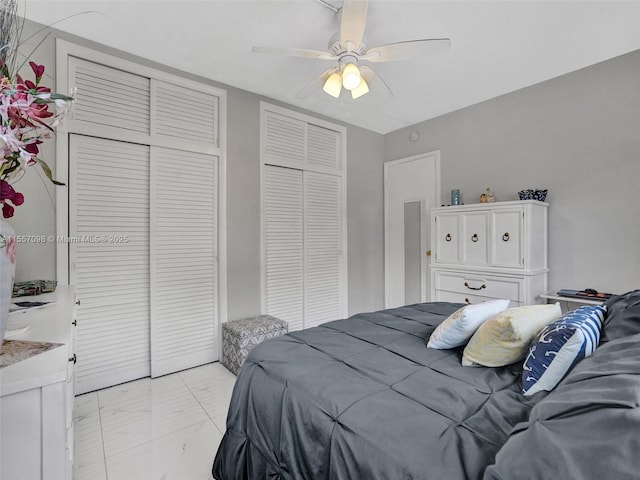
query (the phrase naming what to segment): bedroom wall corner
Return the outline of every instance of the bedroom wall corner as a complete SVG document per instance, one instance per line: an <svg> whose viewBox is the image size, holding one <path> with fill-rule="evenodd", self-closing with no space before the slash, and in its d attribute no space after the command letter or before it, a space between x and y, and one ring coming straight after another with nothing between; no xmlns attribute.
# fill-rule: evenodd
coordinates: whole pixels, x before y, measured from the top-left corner
<svg viewBox="0 0 640 480"><path fill-rule="evenodd" d="M361 128L349 126L347 135L348 141L347 199L348 225L349 304L348 309L350 315L357 313L382 309L384 305L384 238L383 193L384 136Z"/></svg>
<svg viewBox="0 0 640 480"><path fill-rule="evenodd" d="M227 87L228 94L227 117L227 159L227 300L228 319L232 320L259 314L261 309L260 250L260 125L259 105L261 97L248 92Z"/></svg>

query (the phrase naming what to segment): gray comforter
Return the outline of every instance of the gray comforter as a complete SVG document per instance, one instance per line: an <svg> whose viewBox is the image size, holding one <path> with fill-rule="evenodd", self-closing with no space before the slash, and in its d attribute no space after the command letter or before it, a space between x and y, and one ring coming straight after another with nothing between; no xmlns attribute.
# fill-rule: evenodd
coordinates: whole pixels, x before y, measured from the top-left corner
<svg viewBox="0 0 640 480"><path fill-rule="evenodd" d="M521 365L500 368L461 367L461 349L435 350L426 348L425 342L435 327L461 305L445 303L429 303L355 316L267 341L254 349L239 374L231 402L226 431L214 462L213 475L218 480L265 479L364 479L371 480L434 479L441 480L480 479L516 424L526 420L533 405L546 395L542 393L525 400L520 391Z"/></svg>
<svg viewBox="0 0 640 480"><path fill-rule="evenodd" d="M532 410L528 419L515 427L510 437L498 454L496 464L488 467L485 474L485 480L535 480L558 479L595 480L636 480L640 478L640 289L607 301L608 313L599 347L593 354L579 363L546 398L542 399Z"/></svg>

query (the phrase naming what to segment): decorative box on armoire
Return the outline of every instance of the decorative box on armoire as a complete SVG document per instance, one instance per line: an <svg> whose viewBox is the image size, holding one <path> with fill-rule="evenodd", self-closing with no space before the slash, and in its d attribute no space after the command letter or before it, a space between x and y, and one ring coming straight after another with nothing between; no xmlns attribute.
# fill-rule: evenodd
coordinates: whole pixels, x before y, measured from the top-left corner
<svg viewBox="0 0 640 480"><path fill-rule="evenodd" d="M288 332L288 323L284 321L269 315L261 315L237 320L229 321L222 324L222 342L223 342L221 363L229 370L236 375L252 349L262 342L268 339L283 335Z"/></svg>
<svg viewBox="0 0 640 480"><path fill-rule="evenodd" d="M430 214L432 261L430 267L431 301L441 301L467 303L475 303L494 298L510 299L510 307L543 302L539 296L547 290L548 267L547 262L547 221L548 203L531 200L442 207L431 209Z"/></svg>

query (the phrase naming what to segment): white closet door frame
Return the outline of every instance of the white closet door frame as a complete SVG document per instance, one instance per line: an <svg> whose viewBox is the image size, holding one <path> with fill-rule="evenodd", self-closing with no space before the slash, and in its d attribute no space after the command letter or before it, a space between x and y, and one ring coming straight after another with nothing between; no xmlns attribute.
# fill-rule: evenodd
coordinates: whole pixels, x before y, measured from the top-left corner
<svg viewBox="0 0 640 480"><path fill-rule="evenodd" d="M401 159L390 161L384 163L384 205L385 295L385 308L391 308L404 305L404 260L399 261L399 254L404 255L404 249L401 253L397 247L404 246L404 228L395 228L392 235L390 226L392 212L399 213L397 206L404 202L425 201L425 207L421 206L421 245L423 249L421 263L421 300L426 301L431 300L425 295L428 291L428 269L429 261L425 255L428 248L428 233L423 229L428 228L429 223L425 221L429 214L425 215L425 210L437 206L441 197L440 172L440 151L434 151ZM401 194L390 200L389 183L392 169L415 164L417 169L422 162L430 165L424 169L429 171L429 178L419 178L413 171L411 176L403 175ZM395 237L393 249L391 235ZM403 301L398 301L401 296Z"/></svg>
<svg viewBox="0 0 640 480"><path fill-rule="evenodd" d="M422 303L429 301L429 282L426 280L429 274L428 270L429 264L429 258L426 253L429 248L429 227L430 223L429 208L428 202L425 200L420 200L420 246L421 250L420 283L420 297Z"/></svg>
<svg viewBox="0 0 640 480"><path fill-rule="evenodd" d="M227 109L227 94L225 90L211 86L204 86L200 83L154 69L145 65L116 57L56 38L56 92L73 94L69 71L69 57L77 57L147 77L161 81L196 89L201 89L218 97L219 105L218 142L217 146L198 145L198 151L216 156L219 160L218 169L219 182L218 215L218 294L220 324L227 320L227 305L226 202L226 185L227 131L226 127ZM68 187L56 187L56 233L60 236L69 236L69 178L69 133L79 133L107 138L111 138L109 128L71 128L68 119L57 126L56 148L55 177ZM57 281L61 284L68 284L70 279L70 252L68 244L59 242L56 247L56 259ZM168 146L161 135L131 135L128 139L120 136L115 139L139 143L143 137L145 142L152 146ZM189 150L193 142L185 142L180 147ZM72 109L70 119L74 118Z"/></svg>
<svg viewBox="0 0 640 480"><path fill-rule="evenodd" d="M347 141L346 128L342 126L321 120L311 116L287 109L265 102L260 103L260 120L261 124L260 147L261 208L260 216L261 222L260 228L261 280L261 304L262 312L266 312L267 305L266 296L266 279L264 274L266 267L264 236L265 222L265 206L263 193L265 189L265 166L270 164L289 168L302 169L306 171L336 175L342 178L342 202L341 229L342 235L341 252L340 284L344 286L341 292L340 318L346 318L348 314L348 246L347 223ZM314 125L339 132L342 140L340 153L341 163L339 169L330 169L326 167L311 165L287 159L276 161L265 157L265 144L264 131L267 112L272 112L283 115Z"/></svg>

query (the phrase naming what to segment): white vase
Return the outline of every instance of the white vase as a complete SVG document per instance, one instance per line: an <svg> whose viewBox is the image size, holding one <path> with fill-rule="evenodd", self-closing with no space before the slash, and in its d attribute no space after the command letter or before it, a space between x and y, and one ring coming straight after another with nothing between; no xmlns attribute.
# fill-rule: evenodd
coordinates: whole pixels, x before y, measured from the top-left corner
<svg viewBox="0 0 640 480"><path fill-rule="evenodd" d="M12 226L2 218L2 214L0 212L0 351L1 351L9 312L9 308L12 294L13 280L15 271L16 249L16 241L15 232Z"/></svg>

